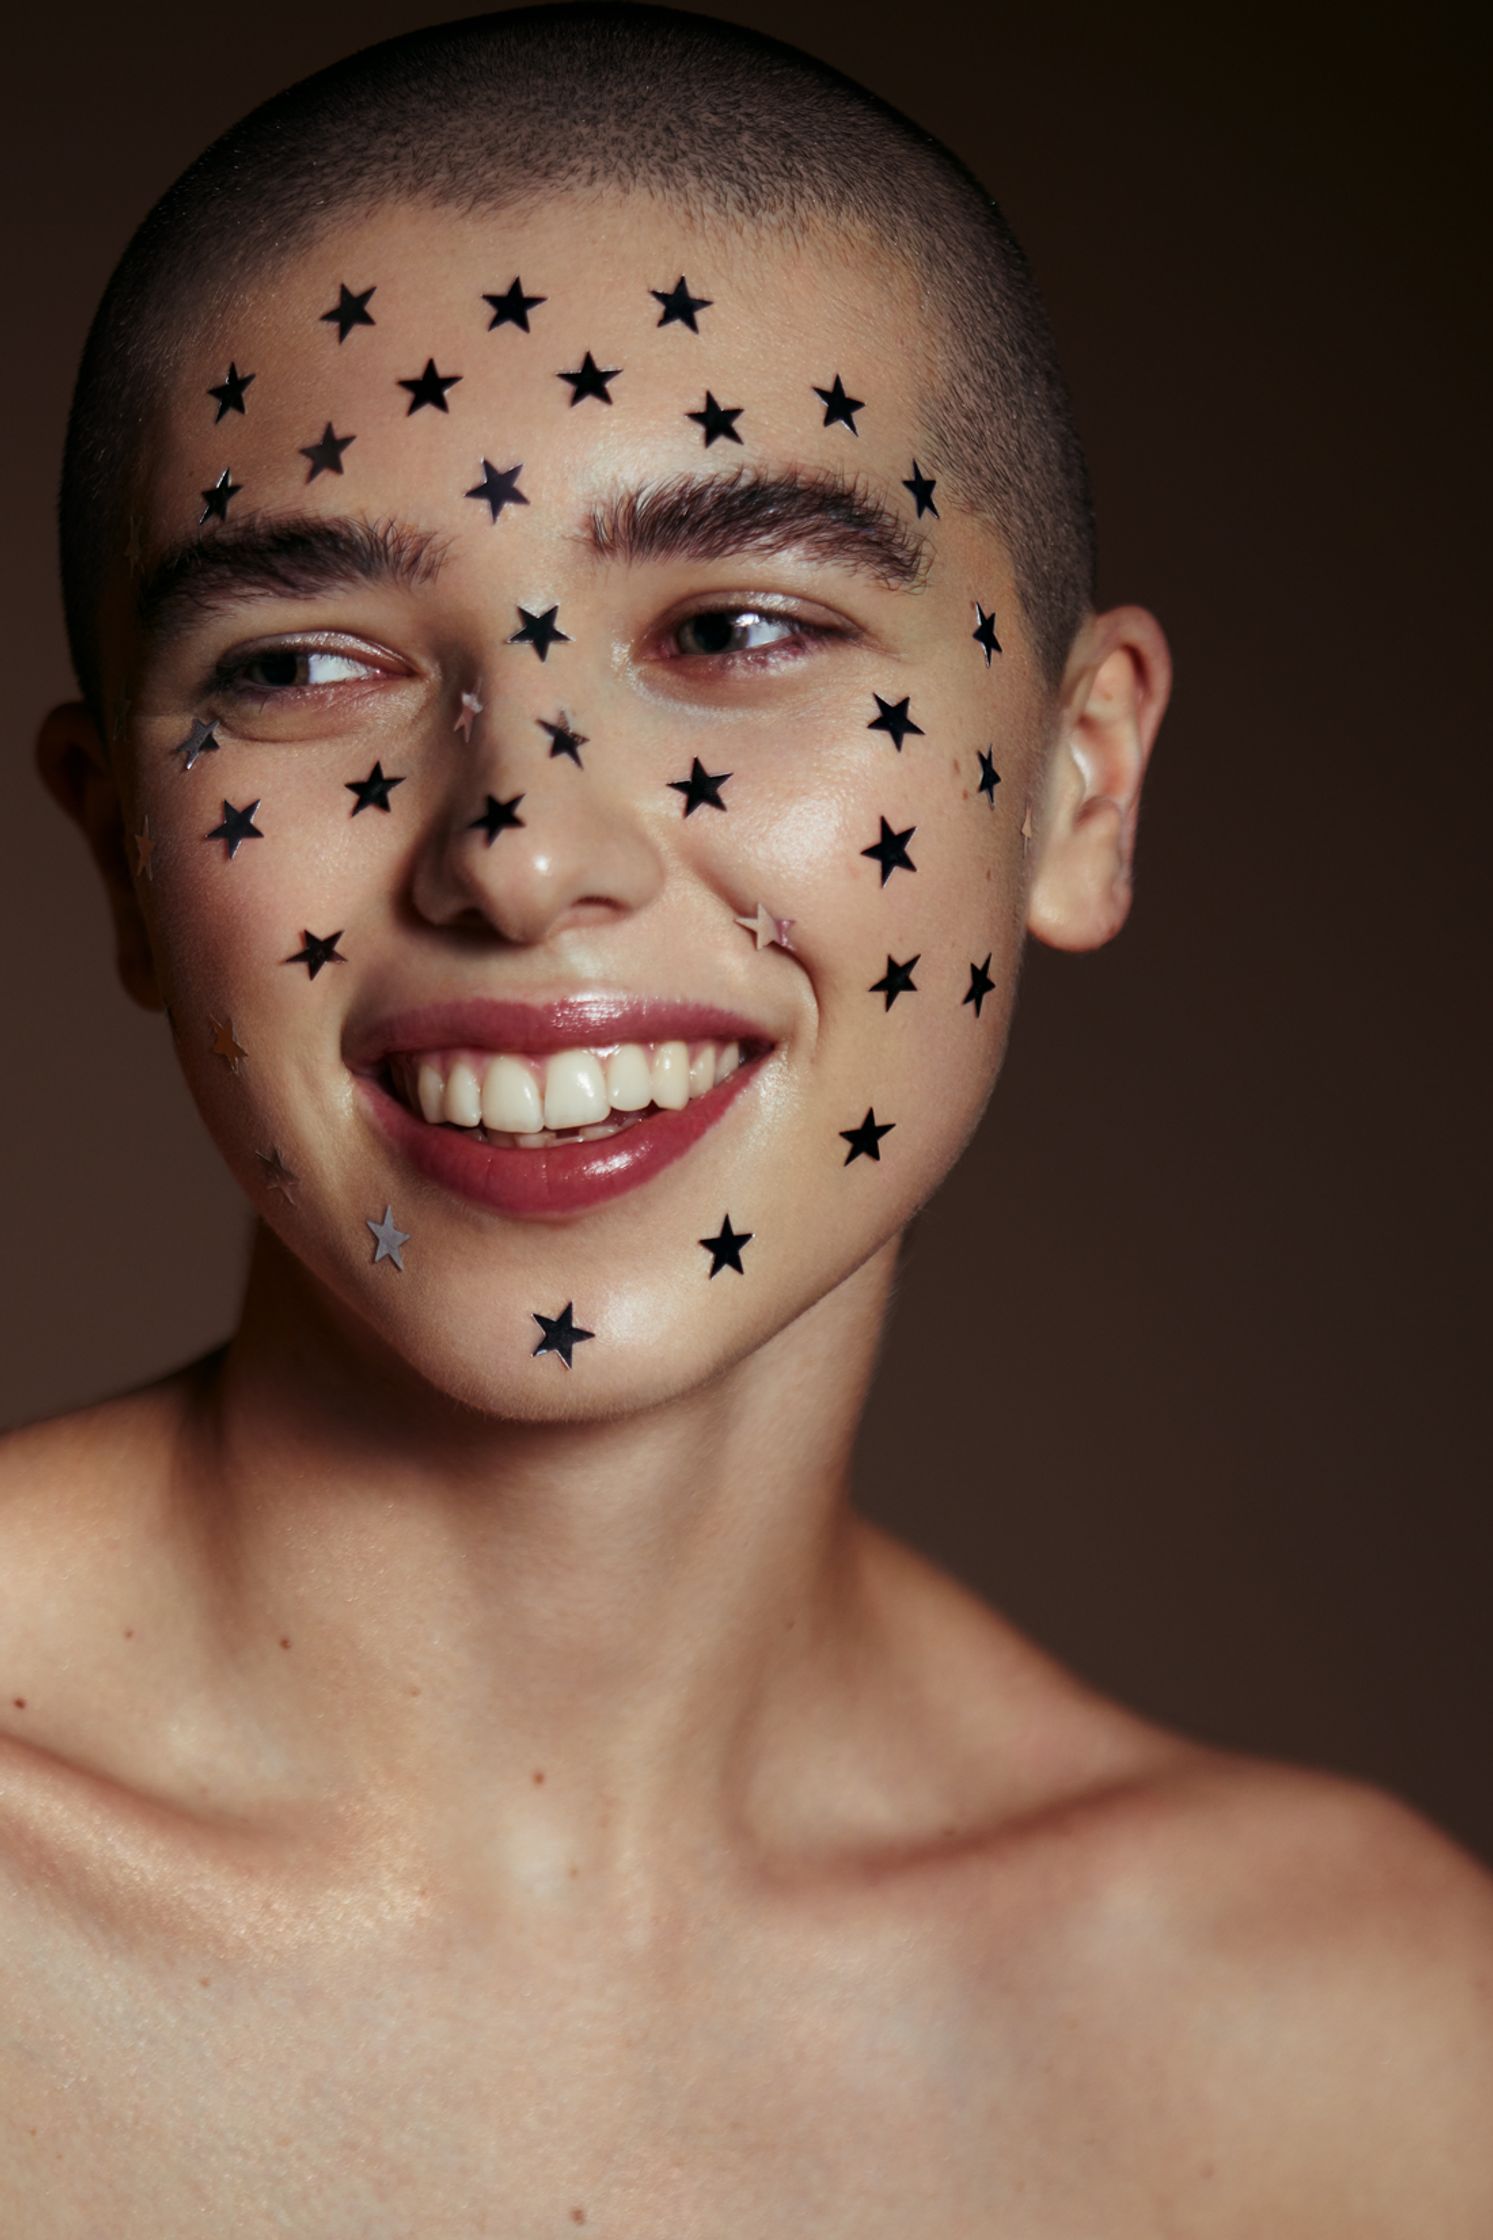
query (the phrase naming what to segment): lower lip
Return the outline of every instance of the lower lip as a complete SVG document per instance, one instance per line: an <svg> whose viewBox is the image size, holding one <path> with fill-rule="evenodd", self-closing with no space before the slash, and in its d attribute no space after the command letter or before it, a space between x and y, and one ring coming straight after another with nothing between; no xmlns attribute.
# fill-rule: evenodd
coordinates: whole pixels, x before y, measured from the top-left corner
<svg viewBox="0 0 1493 2240"><path fill-rule="evenodd" d="M749 1059L721 1083L680 1110L660 1112L605 1139L526 1149L482 1143L455 1128L423 1122L370 1075L354 1076L367 1108L384 1135L425 1175L486 1208L522 1216L562 1216L586 1210L643 1184L683 1155L717 1124L757 1072L760 1059Z"/></svg>

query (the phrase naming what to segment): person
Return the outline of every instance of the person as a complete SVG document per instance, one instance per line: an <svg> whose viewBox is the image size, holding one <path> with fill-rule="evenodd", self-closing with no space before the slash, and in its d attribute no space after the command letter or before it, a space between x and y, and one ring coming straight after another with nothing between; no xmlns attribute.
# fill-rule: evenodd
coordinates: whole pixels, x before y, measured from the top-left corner
<svg viewBox="0 0 1493 2240"><path fill-rule="evenodd" d="M142 1389L12 1431L0 1451L4 1704L0 1724L0 2229L34 2234L609 2235L1465 2236L1493 2229L1489 1880L1452 1841L1374 1787L1203 1747L1095 1694L956 1581L856 1513L849 1465L908 1226L969 1142L1002 1068L1026 939L1091 950L1125 924L1142 787L1170 684L1164 632L1141 607L1098 609L1084 465L1039 298L1004 218L954 156L836 71L739 27L656 8L576 5L478 17L376 46L273 99L208 151L147 218L105 294L78 377L61 493L64 591L81 696L45 719L39 767L103 876L124 988L163 1013L201 1117L258 1217L241 1316L227 1343ZM938 1392L917 1396L938 1472Z"/></svg>

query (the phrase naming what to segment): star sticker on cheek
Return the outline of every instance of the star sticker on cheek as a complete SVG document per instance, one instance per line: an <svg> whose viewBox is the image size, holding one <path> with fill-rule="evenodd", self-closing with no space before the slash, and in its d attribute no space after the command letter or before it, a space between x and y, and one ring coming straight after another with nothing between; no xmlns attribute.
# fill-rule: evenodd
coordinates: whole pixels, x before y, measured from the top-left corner
<svg viewBox="0 0 1493 2240"><path fill-rule="evenodd" d="M386 1259L391 1261L396 1270L403 1272L401 1247L409 1241L410 1233L400 1231L393 1220L391 1206L386 1204L381 1221L365 1220L376 1241L373 1266Z"/></svg>
<svg viewBox="0 0 1493 2240"><path fill-rule="evenodd" d="M838 423L846 425L853 434L858 434L854 416L863 406L864 401L850 397L845 390L840 376L837 372L831 388L827 389L814 385L815 392L826 406L822 424L826 428Z"/></svg>
<svg viewBox="0 0 1493 2240"><path fill-rule="evenodd" d="M246 1059L248 1052L236 1041L230 1020L225 1023L210 1015L209 1022L211 1034L209 1045L210 1053L217 1056L227 1064L231 1072L238 1073L240 1062Z"/></svg>
<svg viewBox="0 0 1493 2240"><path fill-rule="evenodd" d="M338 330L338 344L343 343L354 328L360 326L373 327L376 323L366 307L376 289L372 286L356 294L340 283L338 303L320 316L323 323L336 323Z"/></svg>
<svg viewBox="0 0 1493 2240"><path fill-rule="evenodd" d="M240 844L246 839L265 836L251 821L261 803L257 800L241 810L225 800L223 804L223 821L203 837L207 839L222 837L226 841L229 861L233 859Z"/></svg>
<svg viewBox="0 0 1493 2240"><path fill-rule="evenodd" d="M529 333L528 312L548 299L541 295L525 295L520 278L516 277L503 294L484 293L483 299L492 309L493 315L489 323L489 332L504 324L512 324Z"/></svg>
<svg viewBox="0 0 1493 2240"><path fill-rule="evenodd" d="M777 945L789 951L793 951L793 945L788 937L790 928L798 921L791 918L778 918L768 911L760 901L753 916L735 915L732 922L755 934L755 946L759 951L766 946Z"/></svg>
<svg viewBox="0 0 1493 2240"><path fill-rule="evenodd" d="M230 470L225 467L216 484L200 493L204 509L199 518L198 526L206 524L209 520L226 521L230 503L241 491L243 486L232 482Z"/></svg>
<svg viewBox="0 0 1493 2240"><path fill-rule="evenodd" d="M868 1108L864 1121L856 1128L838 1132L851 1146L843 1163L846 1167L858 1157L867 1156L879 1162L879 1140L895 1128L895 1123L879 1124L875 1122L874 1109Z"/></svg>
<svg viewBox="0 0 1493 2240"><path fill-rule="evenodd" d="M912 462L912 478L903 481L902 486L913 496L916 507L916 518L921 519L925 513L931 513L935 518L939 518L938 509L932 498L937 481L922 475L916 458Z"/></svg>
<svg viewBox="0 0 1493 2240"><path fill-rule="evenodd" d="M915 826L896 833L882 816L880 837L877 843L859 852L880 862L881 868L881 885L885 886L893 870L900 868L915 872L917 868L908 855L905 844L916 830Z"/></svg>
<svg viewBox="0 0 1493 2240"><path fill-rule="evenodd" d="M668 291L653 289L649 291L663 308L656 324L660 327L676 322L683 323L693 332L698 332L695 313L710 306L713 299L694 297L689 293L685 277L681 275L673 289Z"/></svg>
<svg viewBox="0 0 1493 2240"><path fill-rule="evenodd" d="M995 985L988 972L992 952L988 953L984 963L979 965L970 963L971 985L962 1000L964 1004L973 1003L976 1017L980 1016L982 1002Z"/></svg>
<svg viewBox="0 0 1493 2240"><path fill-rule="evenodd" d="M551 646L558 642L569 643L571 639L554 624L558 609L555 605L541 614L534 614L520 606L516 609L522 618L522 627L510 636L508 643L526 643L531 644L541 661L545 660Z"/></svg>
<svg viewBox="0 0 1493 2240"><path fill-rule="evenodd" d="M571 728L563 708L556 723L537 718L538 727L548 735L551 741L549 752L551 758L562 754L568 756L580 768L584 768L579 752L580 747L588 742L588 737Z"/></svg>
<svg viewBox="0 0 1493 2240"><path fill-rule="evenodd" d="M743 408L722 408L707 388L703 409L685 414L686 418L702 427L704 444L707 449L717 440L722 438L741 444L743 440L733 424L742 416Z"/></svg>
<svg viewBox="0 0 1493 2240"><path fill-rule="evenodd" d="M993 763L993 750L978 750L981 775L978 791L981 795L986 797L992 812L995 805L995 787L1001 781Z"/></svg>
<svg viewBox="0 0 1493 2240"><path fill-rule="evenodd" d="M397 384L409 392L410 402L406 412L408 417L424 407L432 407L444 413L450 412L445 393L460 382L462 376L443 376L438 373L433 359L428 358L421 374L416 377L401 377Z"/></svg>
<svg viewBox="0 0 1493 2240"><path fill-rule="evenodd" d="M699 806L707 804L725 812L727 806L719 797L719 788L731 777L733 773L710 774L705 771L698 758L694 758L689 779L668 782L672 790L678 790L686 796L683 814L686 818Z"/></svg>
<svg viewBox="0 0 1493 2240"><path fill-rule="evenodd" d="M391 814L390 791L405 780L403 776L386 776L382 773L381 762L376 761L369 776L365 780L345 782L345 790L353 791L358 797L351 814L355 816L363 810L374 806Z"/></svg>
<svg viewBox="0 0 1493 2240"><path fill-rule="evenodd" d="M526 822L515 813L518 804L525 796L521 792L505 802L498 801L489 793L485 798L485 810L464 828L468 830L482 828L486 835L486 842L489 848L497 835L507 829L524 826Z"/></svg>
<svg viewBox="0 0 1493 2240"><path fill-rule="evenodd" d="M971 635L984 651L987 668L990 664L992 653L1004 651L995 633L995 616L993 611L987 615L980 602L976 601L977 626Z"/></svg>
<svg viewBox="0 0 1493 2240"><path fill-rule="evenodd" d="M621 374L621 368L599 369L588 349L579 370L561 373L556 376L572 385L572 394L569 403L572 408L585 398L594 398L608 405L613 402L607 385Z"/></svg>
<svg viewBox="0 0 1493 2240"><path fill-rule="evenodd" d="M921 958L919 953L904 962L898 962L888 954L886 974L877 982L872 984L867 992L883 992L885 997L885 1010L889 1011L897 997L908 992L918 992L911 972Z"/></svg>
<svg viewBox="0 0 1493 2240"><path fill-rule="evenodd" d="M910 735L923 736L922 728L912 720L909 713L910 696L905 696L895 704L887 702L878 694L872 693L880 714L866 725L870 730L884 730L889 734L896 749L900 752L905 738Z"/></svg>
<svg viewBox="0 0 1493 2240"><path fill-rule="evenodd" d="M309 979L314 980L323 966L335 961L347 961L335 945L344 929L339 929L330 936L320 937L303 928L303 948L282 961L289 963L301 962L306 965Z"/></svg>
<svg viewBox="0 0 1493 2240"><path fill-rule="evenodd" d="M497 522L505 506L512 504L528 506L529 501L516 484L523 467L522 461L507 470L496 470L487 459L481 461L482 479L464 494L469 499L485 501L489 505L491 522Z"/></svg>
<svg viewBox="0 0 1493 2240"><path fill-rule="evenodd" d="M342 454L356 440L356 436L339 437L335 434L332 423L326 422L321 440L317 443L300 448L300 453L309 463L306 481L313 482L323 471L343 475Z"/></svg>
<svg viewBox="0 0 1493 2240"><path fill-rule="evenodd" d="M216 719L207 722L194 718L187 735L171 752L172 757L179 755L183 758L183 771L190 771L199 757L208 751L219 751L221 743L216 736Z"/></svg>
<svg viewBox="0 0 1493 2240"><path fill-rule="evenodd" d="M301 1179L288 1167L278 1147L273 1146L267 1151L257 1150L255 1155L263 1170L264 1179L268 1188L279 1190L290 1204L294 1205L293 1188Z"/></svg>
<svg viewBox="0 0 1493 2240"><path fill-rule="evenodd" d="M135 872L153 881L153 871L152 858L156 843L149 826L148 813L143 821L142 829L133 836L136 853Z"/></svg>
<svg viewBox="0 0 1493 2240"><path fill-rule="evenodd" d="M460 694L459 709L452 728L461 733L466 742L470 743L473 727L477 718L485 709L478 690L465 690Z"/></svg>
<svg viewBox="0 0 1493 2240"><path fill-rule="evenodd" d="M239 375L235 362L231 361L224 383L209 388L206 393L218 403L214 424L218 424L229 410L244 416L246 410L244 396L247 388L257 377L253 374Z"/></svg>
<svg viewBox="0 0 1493 2240"><path fill-rule="evenodd" d="M698 1239L698 1243L712 1253L712 1264L709 1273L711 1280L724 1267L744 1274L740 1255L742 1247L752 1240L753 1232L738 1233L733 1231L729 1214L725 1214L720 1234L713 1237Z"/></svg>
<svg viewBox="0 0 1493 2240"><path fill-rule="evenodd" d="M595 1333L573 1323L573 1302L568 1302L558 1317L551 1318L535 1312L532 1317L540 1325L543 1334L540 1341L533 1349L533 1357L552 1352L558 1355L567 1369L572 1368L572 1353L576 1344L594 1337Z"/></svg>

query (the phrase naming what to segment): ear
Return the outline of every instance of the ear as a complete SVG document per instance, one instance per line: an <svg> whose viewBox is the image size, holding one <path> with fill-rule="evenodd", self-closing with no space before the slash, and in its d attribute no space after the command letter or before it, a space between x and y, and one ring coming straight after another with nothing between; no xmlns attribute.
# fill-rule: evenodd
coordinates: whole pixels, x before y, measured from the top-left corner
<svg viewBox="0 0 1493 2240"><path fill-rule="evenodd" d="M1042 941L1061 950L1084 951L1104 945L1124 926L1132 898L1132 865L1142 783L1171 688L1171 658L1162 628L1146 609L1127 605L1091 618L1077 641L1062 688L1059 728L1049 753L1039 839L1040 855L1028 898L1027 929Z"/></svg>
<svg viewBox="0 0 1493 2240"><path fill-rule="evenodd" d="M70 702L54 708L44 720L36 741L36 764L49 791L83 832L104 882L114 928L117 971L129 995L145 1008L158 1011L166 1007L157 980L146 924L127 857L124 809L114 774L95 719L83 702Z"/></svg>

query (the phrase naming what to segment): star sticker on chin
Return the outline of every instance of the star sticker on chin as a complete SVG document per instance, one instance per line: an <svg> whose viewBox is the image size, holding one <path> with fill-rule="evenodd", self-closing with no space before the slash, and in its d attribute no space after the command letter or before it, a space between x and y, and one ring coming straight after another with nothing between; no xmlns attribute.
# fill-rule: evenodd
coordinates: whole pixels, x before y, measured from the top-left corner
<svg viewBox="0 0 1493 2240"><path fill-rule="evenodd" d="M731 777L733 773L709 774L697 758L693 758L690 776L686 779L668 782L671 789L680 791L686 796L683 814L687 819L698 806L708 804L725 813L727 806L719 797L719 789Z"/></svg>
<svg viewBox="0 0 1493 2240"><path fill-rule="evenodd" d="M698 332L695 313L710 306L713 299L691 296L685 278L681 274L673 290L650 289L650 293L663 308L657 323L659 327L676 322L685 324L692 332Z"/></svg>
<svg viewBox="0 0 1493 2240"><path fill-rule="evenodd" d="M867 729L887 731L896 749L900 752L905 738L910 735L925 736L922 730L909 715L910 695L892 704L873 691L879 714L867 724Z"/></svg>
<svg viewBox="0 0 1493 2240"><path fill-rule="evenodd" d="M507 290L500 294L484 293L483 299L492 309L493 315L489 323L489 332L504 324L512 324L529 333L528 312L548 299L542 295L527 295L523 290L520 278L516 277Z"/></svg>
<svg viewBox="0 0 1493 2240"><path fill-rule="evenodd" d="M224 1022L210 1015L209 1020L211 1035L209 1046L210 1053L222 1059L233 1073L238 1073L240 1062L246 1059L248 1053L236 1040L230 1021Z"/></svg>
<svg viewBox="0 0 1493 2240"><path fill-rule="evenodd" d="M219 751L221 743L216 736L216 719L205 721L194 717L187 736L171 750L171 757L180 755L183 759L183 771L190 771L199 757L209 751Z"/></svg>
<svg viewBox="0 0 1493 2240"><path fill-rule="evenodd" d="M580 369L560 373L556 376L572 385L572 394L569 403L572 408L584 399L594 398L608 405L613 402L610 396L608 384L620 375L621 368L603 369L598 367L591 353L587 349Z"/></svg>
<svg viewBox="0 0 1493 2240"><path fill-rule="evenodd" d="M568 1370L572 1367L572 1353L576 1344L594 1337L595 1333L573 1323L573 1301L567 1303L559 1316L551 1318L535 1312L532 1317L542 1327L542 1339L533 1349L534 1358L546 1353L556 1353Z"/></svg>
<svg viewBox="0 0 1493 2240"><path fill-rule="evenodd" d="M878 842L860 851L863 855L879 861L881 868L881 886L885 886L893 870L900 868L915 872L917 868L908 855L905 844L916 830L915 826L894 833L884 816L880 818L881 830Z"/></svg>
<svg viewBox="0 0 1493 2240"><path fill-rule="evenodd" d="M453 724L453 730L460 733L469 745L475 720L484 710L484 704L480 697L480 687L475 690L463 690L460 696L458 713Z"/></svg>
<svg viewBox="0 0 1493 2240"><path fill-rule="evenodd" d="M977 750L981 773L978 792L987 799L992 812L995 805L995 787L1000 781L999 773L995 769L993 761L993 750Z"/></svg>
<svg viewBox="0 0 1493 2240"><path fill-rule="evenodd" d="M300 962L306 964L309 979L314 980L321 968L332 961L347 961L335 945L344 929L339 929L330 936L320 937L303 928L303 949L282 960L287 963Z"/></svg>
<svg viewBox="0 0 1493 2240"><path fill-rule="evenodd" d="M368 1218L365 1223L377 1241L372 1264L376 1265L387 1258L397 1270L403 1273L402 1248L412 1233L400 1231L393 1220L391 1207L387 1202L382 1219L378 1221Z"/></svg>
<svg viewBox="0 0 1493 2240"><path fill-rule="evenodd" d="M300 447L300 454L309 461L306 483L313 481L324 471L343 475L342 454L356 440L355 436L340 437L335 434L332 423L327 421L322 438L316 444Z"/></svg>
<svg viewBox="0 0 1493 2240"><path fill-rule="evenodd" d="M397 383L409 393L410 401L407 411L407 417L426 407L432 407L444 413L450 412L445 393L460 382L462 376L442 376L437 370L433 359L428 358L420 375L416 377L400 377Z"/></svg>
<svg viewBox="0 0 1493 2240"><path fill-rule="evenodd" d="M971 985L962 1000L964 1004L973 1003L976 1017L979 1017L983 1000L993 989L995 984L988 973L992 953L988 953L983 964L970 963Z"/></svg>
<svg viewBox="0 0 1493 2240"><path fill-rule="evenodd" d="M256 1150L255 1155L264 1171L264 1179L268 1188L279 1190L290 1204L294 1205L293 1187L299 1183L300 1178L289 1168L277 1146L271 1146L268 1151Z"/></svg>
<svg viewBox="0 0 1493 2240"><path fill-rule="evenodd" d="M717 440L724 438L740 445L743 441L734 424L742 415L744 408L722 408L707 388L703 409L685 414L686 418L702 427L704 444L707 449Z"/></svg>
<svg viewBox="0 0 1493 2240"><path fill-rule="evenodd" d="M883 992L885 997L884 1010L889 1011L897 997L908 992L918 992L916 984L912 978L912 970L920 960L920 952L910 959L900 963L888 954L886 972L881 979L871 985L867 992Z"/></svg>
<svg viewBox="0 0 1493 2240"><path fill-rule="evenodd" d="M243 396L256 377L253 373L240 375L235 362L231 361L224 383L209 388L206 393L218 403L214 426L230 411L243 415L247 412Z"/></svg>
<svg viewBox="0 0 1493 2240"><path fill-rule="evenodd" d="M993 611L987 615L980 602L976 600L977 625L971 636L983 649L987 667L990 666L992 653L1004 652L995 632L995 616Z"/></svg>
<svg viewBox="0 0 1493 2240"><path fill-rule="evenodd" d="M354 328L360 326L373 327L376 323L366 306L376 290L373 286L357 293L352 292L343 284L339 284L338 303L320 316L322 323L336 323L338 330L338 344L342 344Z"/></svg>
<svg viewBox="0 0 1493 2240"><path fill-rule="evenodd" d="M700 1245L712 1253L712 1264L708 1273L711 1280L723 1268L730 1268L739 1273L744 1273L740 1255L742 1247L752 1240L753 1232L734 1233L728 1213L723 1218L722 1229L716 1236L697 1240Z"/></svg>
<svg viewBox="0 0 1493 2240"><path fill-rule="evenodd" d="M405 780L403 776L387 776L382 772L381 761L376 761L368 777L362 780L345 782L345 790L353 791L358 797L350 815L354 816L371 806L391 814L390 791Z"/></svg>
<svg viewBox="0 0 1493 2240"><path fill-rule="evenodd" d="M903 481L901 486L913 496L916 507L916 518L921 519L925 513L930 513L936 518L940 518L937 507L933 500L936 480L923 476L915 457L912 462L912 477Z"/></svg>
<svg viewBox="0 0 1493 2240"><path fill-rule="evenodd" d="M226 521L229 506L233 498L240 494L243 486L232 482L230 470L225 467L215 485L200 492L203 503L203 511L199 517L199 527L211 520Z"/></svg>
<svg viewBox="0 0 1493 2240"><path fill-rule="evenodd" d="M859 435L854 416L863 406L864 400L856 399L847 394L840 376L837 372L830 389L814 385L815 392L826 406L822 425L827 428L836 424L845 424L853 433Z"/></svg>
<svg viewBox="0 0 1493 2240"><path fill-rule="evenodd" d="M551 741L549 752L551 758L566 754L579 768L583 768L579 748L588 742L588 736L580 733L570 726L563 708L556 723L536 718L539 728L547 734Z"/></svg>
<svg viewBox="0 0 1493 2240"><path fill-rule="evenodd" d="M508 638L507 643L527 643L532 645L539 659L545 660L551 646L557 642L570 643L570 638L556 627L557 605L553 605L542 614L534 614L520 606L516 609L522 618L522 627Z"/></svg>
<svg viewBox="0 0 1493 2240"><path fill-rule="evenodd" d="M496 523L506 505L529 505L529 500L518 487L518 478L523 469L522 461L505 470L498 470L484 457L481 461L481 480L463 494L468 498L486 502L489 506L491 522Z"/></svg>
<svg viewBox="0 0 1493 2240"><path fill-rule="evenodd" d="M838 1132L851 1146L843 1163L846 1167L859 1157L867 1156L879 1162L879 1140L895 1128L895 1123L876 1124L873 1108L868 1108L864 1121L856 1128Z"/></svg>
<svg viewBox="0 0 1493 2240"><path fill-rule="evenodd" d="M756 947L759 951L766 946L777 945L789 951L793 951L793 945L788 937L790 928L797 922L791 918L779 918L770 913L760 901L753 916L734 915L734 923L754 933Z"/></svg>
<svg viewBox="0 0 1493 2240"><path fill-rule="evenodd" d="M133 836L136 853L135 872L153 881L152 857L157 842L150 831L149 817L147 813L143 821L142 829Z"/></svg>
<svg viewBox="0 0 1493 2240"><path fill-rule="evenodd" d="M505 802L496 800L491 794L486 794L484 811L463 829L483 829L486 836L486 843L490 847L495 837L506 829L524 826L527 822L516 814L517 805L524 797L522 791Z"/></svg>
<svg viewBox="0 0 1493 2240"><path fill-rule="evenodd" d="M245 808L239 808L224 800L223 805L223 821L203 837L207 839L225 838L229 861L235 857L238 846L248 838L263 837L263 833L252 823L261 800L257 799Z"/></svg>

